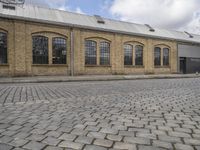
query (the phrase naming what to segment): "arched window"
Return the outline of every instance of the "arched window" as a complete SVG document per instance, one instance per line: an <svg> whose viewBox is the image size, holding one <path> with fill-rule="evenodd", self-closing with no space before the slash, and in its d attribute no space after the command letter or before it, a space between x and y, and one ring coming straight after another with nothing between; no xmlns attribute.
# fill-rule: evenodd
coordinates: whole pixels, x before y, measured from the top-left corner
<svg viewBox="0 0 200 150"><path fill-rule="evenodd" d="M135 65L137 65L142 66L143 64L143 46L137 45L135 47Z"/></svg>
<svg viewBox="0 0 200 150"><path fill-rule="evenodd" d="M133 56L133 49L132 45L126 44L124 46L124 65L133 65L133 60L132 62Z"/></svg>
<svg viewBox="0 0 200 150"><path fill-rule="evenodd" d="M110 65L110 44L107 42L100 42L100 65Z"/></svg>
<svg viewBox="0 0 200 150"><path fill-rule="evenodd" d="M154 52L154 65L157 66L161 66L161 48L159 47L155 47Z"/></svg>
<svg viewBox="0 0 200 150"><path fill-rule="evenodd" d="M88 65L96 65L97 63L97 45L95 41L90 40L86 40L85 43L85 64Z"/></svg>
<svg viewBox="0 0 200 150"><path fill-rule="evenodd" d="M167 48L163 48L163 66L169 66L169 49Z"/></svg>
<svg viewBox="0 0 200 150"><path fill-rule="evenodd" d="M32 38L33 54L33 64L48 64L48 38L43 36L33 36Z"/></svg>
<svg viewBox="0 0 200 150"><path fill-rule="evenodd" d="M56 38L53 38L52 43L52 49L53 47L52 52L52 58L53 64L66 64L66 54L67 52L66 39L58 37L54 37Z"/></svg>
<svg viewBox="0 0 200 150"><path fill-rule="evenodd" d="M0 64L7 64L7 34L6 33L0 32Z"/></svg>

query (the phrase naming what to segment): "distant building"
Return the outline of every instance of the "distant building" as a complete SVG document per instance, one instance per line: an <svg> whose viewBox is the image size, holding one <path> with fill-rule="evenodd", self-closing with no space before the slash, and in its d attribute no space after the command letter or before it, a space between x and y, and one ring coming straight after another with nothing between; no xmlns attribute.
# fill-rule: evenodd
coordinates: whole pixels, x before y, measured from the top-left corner
<svg viewBox="0 0 200 150"><path fill-rule="evenodd" d="M21 76L44 75L67 75L106 74L149 74L190 73L200 72L200 35L196 35L185 32L172 31L158 28L154 28L149 25L142 25L102 18L99 16L90 16L63 11L48 8L44 8L28 5L21 7L0 4L0 76Z"/></svg>

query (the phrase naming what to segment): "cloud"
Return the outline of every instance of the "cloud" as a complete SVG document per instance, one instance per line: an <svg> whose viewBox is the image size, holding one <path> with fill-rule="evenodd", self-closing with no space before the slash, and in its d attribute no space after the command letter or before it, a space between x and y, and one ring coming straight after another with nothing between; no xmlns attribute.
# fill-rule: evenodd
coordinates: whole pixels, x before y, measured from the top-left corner
<svg viewBox="0 0 200 150"><path fill-rule="evenodd" d="M118 18L121 20L125 21L129 21L137 23L146 24L146 23L156 27L160 27L174 29L178 29L183 28L188 26L188 28L194 25L199 27L199 23L200 15L195 16L197 12L200 8L200 1L198 0L113 0L112 4L109 7L109 11L113 16Z"/></svg>
<svg viewBox="0 0 200 150"><path fill-rule="evenodd" d="M75 11L77 13L82 14L86 14L79 8L81 7L77 7Z"/></svg>
<svg viewBox="0 0 200 150"><path fill-rule="evenodd" d="M188 24L184 26L179 28L179 30L183 30L182 31L184 30L187 31L191 33L198 34L200 34L200 12L196 12L193 16L193 18Z"/></svg>

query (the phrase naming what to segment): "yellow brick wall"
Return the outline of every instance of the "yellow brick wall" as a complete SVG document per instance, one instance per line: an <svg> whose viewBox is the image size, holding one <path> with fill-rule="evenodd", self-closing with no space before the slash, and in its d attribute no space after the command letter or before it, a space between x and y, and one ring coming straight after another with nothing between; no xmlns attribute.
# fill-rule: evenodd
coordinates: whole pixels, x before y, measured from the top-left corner
<svg viewBox="0 0 200 150"><path fill-rule="evenodd" d="M44 75L70 75L71 71L71 54L70 47L71 41L70 32L73 31L74 41L74 75L93 74L146 74L153 73L157 74L164 73L177 73L177 43L174 41L155 39L145 37L141 37L126 35L104 32L81 29L75 28L71 29L67 27L52 25L21 21L16 21L1 19L0 22L0 32L8 32L8 65L0 65L0 76L21 76ZM104 66L99 65L99 45L97 47L97 66L86 66L85 63L85 43L84 45L86 39L90 39L96 41L97 45L101 41L108 41L110 44L110 65ZM49 64L45 65L32 65L32 35L42 35L48 37L49 41ZM126 43L136 44L137 43L143 46L143 66L139 67L133 66L124 66L124 54L123 45ZM56 65L52 64L52 37L63 37L67 39L67 65ZM154 68L154 47L158 45L161 46L165 46L169 47L170 51L170 67L164 67Z"/></svg>

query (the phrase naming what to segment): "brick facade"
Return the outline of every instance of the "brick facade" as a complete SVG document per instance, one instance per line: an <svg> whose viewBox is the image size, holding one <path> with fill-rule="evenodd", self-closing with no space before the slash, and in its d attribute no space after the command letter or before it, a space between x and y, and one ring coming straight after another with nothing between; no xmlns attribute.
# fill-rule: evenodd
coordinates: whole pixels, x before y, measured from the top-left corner
<svg viewBox="0 0 200 150"><path fill-rule="evenodd" d="M70 75L73 70L74 75L95 74L149 74L156 73L154 74L167 73L177 73L177 42L175 41L156 39L146 37L142 37L106 32L76 28L72 28L64 26L45 24L15 20L1 19L0 22L0 32L7 32L8 38L8 64L0 65L0 76L21 76L44 75ZM98 45L101 40L110 42L110 65L106 66L99 66L99 49L97 45L97 66L85 66L85 46L84 44L86 39L90 39L96 41ZM45 65L32 65L32 35L44 35L48 37L49 43L49 64ZM134 66L124 66L124 52L123 45L126 43L135 44L137 43L143 46L143 66L138 67ZM52 37L63 37L67 39L67 65L58 65L52 64ZM170 48L170 63L169 67L165 67L161 65L159 68L154 66L154 46L164 47L163 46ZM71 47L71 33L73 33L74 41L73 39L74 50L72 54Z"/></svg>

